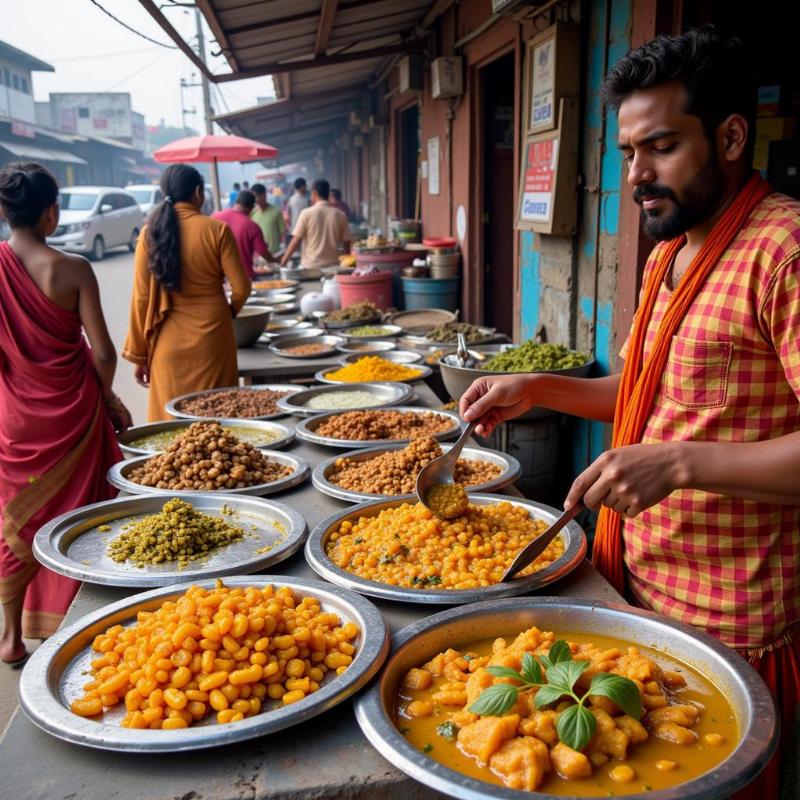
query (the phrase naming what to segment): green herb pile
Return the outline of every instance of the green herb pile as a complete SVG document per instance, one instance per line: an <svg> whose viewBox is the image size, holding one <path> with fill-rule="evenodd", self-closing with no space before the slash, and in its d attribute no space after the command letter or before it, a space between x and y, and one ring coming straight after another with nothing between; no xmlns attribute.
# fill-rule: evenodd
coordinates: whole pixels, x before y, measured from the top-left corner
<svg viewBox="0 0 800 800"><path fill-rule="evenodd" d="M243 538L246 534L241 528L231 525L222 519L199 512L190 503L174 498L165 503L161 512L144 518L132 525L119 536L112 540L108 547L108 555L116 562L132 561L141 568L148 564L156 564L168 561L177 561L182 565L206 556L211 551Z"/></svg>
<svg viewBox="0 0 800 800"><path fill-rule="evenodd" d="M491 666L486 669L493 676L513 681L513 683L496 683L486 688L469 708L471 712L484 716L502 716L508 713L517 701L520 693L536 689L534 701L538 710L565 699L575 702L558 715L556 729L560 741L575 750L580 750L588 744L596 729L596 718L585 705L589 697L606 697L619 706L625 713L638 720L642 717L641 695L636 684L628 678L610 673L598 673L592 679L589 689L580 697L574 690L575 683L590 664L586 661L573 661L568 644L562 640L553 643L547 656L541 655L537 659L528 652L522 656L521 672L505 666Z"/></svg>
<svg viewBox="0 0 800 800"><path fill-rule="evenodd" d="M562 345L546 343L538 343L530 340L518 346L500 353L487 360L482 367L487 370L501 372L532 372L557 370L578 367L589 361L589 356L583 353L571 350Z"/></svg>

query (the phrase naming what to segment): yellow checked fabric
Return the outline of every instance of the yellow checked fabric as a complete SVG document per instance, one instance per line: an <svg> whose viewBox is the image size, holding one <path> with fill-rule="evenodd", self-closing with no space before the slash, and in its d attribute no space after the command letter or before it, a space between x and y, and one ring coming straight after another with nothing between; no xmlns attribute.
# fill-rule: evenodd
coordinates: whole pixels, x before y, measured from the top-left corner
<svg viewBox="0 0 800 800"><path fill-rule="evenodd" d="M747 442L770 439L800 430L800 202L772 193L760 204L716 266L674 336L667 365L641 442L696 441ZM732 647L757 650L777 641L787 628L800 620L800 506L779 506L694 490L679 490L633 519L623 520L623 536L630 588L641 605L702 628ZM670 288L662 284L647 333L644 358L648 356L670 297ZM662 243L652 252L645 272L652 268Z"/></svg>

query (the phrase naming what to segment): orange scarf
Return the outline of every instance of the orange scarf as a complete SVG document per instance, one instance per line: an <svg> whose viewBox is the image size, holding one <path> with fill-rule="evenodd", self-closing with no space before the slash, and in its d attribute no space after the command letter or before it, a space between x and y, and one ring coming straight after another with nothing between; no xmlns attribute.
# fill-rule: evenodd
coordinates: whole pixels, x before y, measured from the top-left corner
<svg viewBox="0 0 800 800"><path fill-rule="evenodd" d="M651 411L655 396L666 366L672 339L707 278L752 212L773 190L758 173L754 173L716 224L690 265L671 298L646 364L643 357L646 334L660 287L677 253L686 241L684 236L670 240L662 250L645 286L642 300L632 329L615 409L612 447L617 448L639 443ZM594 543L593 562L598 571L623 595L625 588L621 514L603 506L599 516Z"/></svg>

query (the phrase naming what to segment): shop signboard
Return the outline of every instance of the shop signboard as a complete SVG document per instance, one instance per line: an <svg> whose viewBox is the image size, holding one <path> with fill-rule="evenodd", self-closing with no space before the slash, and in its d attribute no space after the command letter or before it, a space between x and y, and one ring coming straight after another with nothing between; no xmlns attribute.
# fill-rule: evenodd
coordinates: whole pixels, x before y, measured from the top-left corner
<svg viewBox="0 0 800 800"><path fill-rule="evenodd" d="M534 45L531 61L532 72L531 77L530 116L528 127L530 131L540 131L552 129L556 123L555 116L555 35Z"/></svg>
<svg viewBox="0 0 800 800"><path fill-rule="evenodd" d="M440 144L439 137L434 137L427 140L428 181L428 191L430 195L438 195L440 192Z"/></svg>
<svg viewBox="0 0 800 800"><path fill-rule="evenodd" d="M528 142L526 148L524 169L523 190L520 211L520 221L533 223L546 223L552 218L555 185L557 172L559 139L557 135L550 138Z"/></svg>
<svg viewBox="0 0 800 800"><path fill-rule="evenodd" d="M573 97L560 100L558 113L559 127L546 133L526 136L522 153L516 221L516 228L544 234L571 235L576 229L578 200L577 167L577 145L578 117L577 102Z"/></svg>

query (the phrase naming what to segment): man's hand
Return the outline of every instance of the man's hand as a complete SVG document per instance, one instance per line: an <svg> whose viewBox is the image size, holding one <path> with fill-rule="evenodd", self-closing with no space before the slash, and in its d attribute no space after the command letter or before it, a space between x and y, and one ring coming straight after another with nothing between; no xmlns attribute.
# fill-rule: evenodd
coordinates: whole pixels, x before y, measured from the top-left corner
<svg viewBox="0 0 800 800"><path fill-rule="evenodd" d="M137 383L144 388L149 388L150 382L150 376L149 367L144 365L136 365L134 375Z"/></svg>
<svg viewBox="0 0 800 800"><path fill-rule="evenodd" d="M576 478L564 503L565 509L569 509L582 498L588 508L596 509L602 504L627 517L634 517L662 500L675 490L684 486L684 473L680 460L680 443L638 444L607 451L600 456L582 473Z"/></svg>
<svg viewBox="0 0 800 800"><path fill-rule="evenodd" d="M482 377L473 382L462 397L459 404L459 414L468 422L479 420L476 431L479 435L488 436L498 424L521 415L530 409L534 403L531 381L530 377L516 376Z"/></svg>

